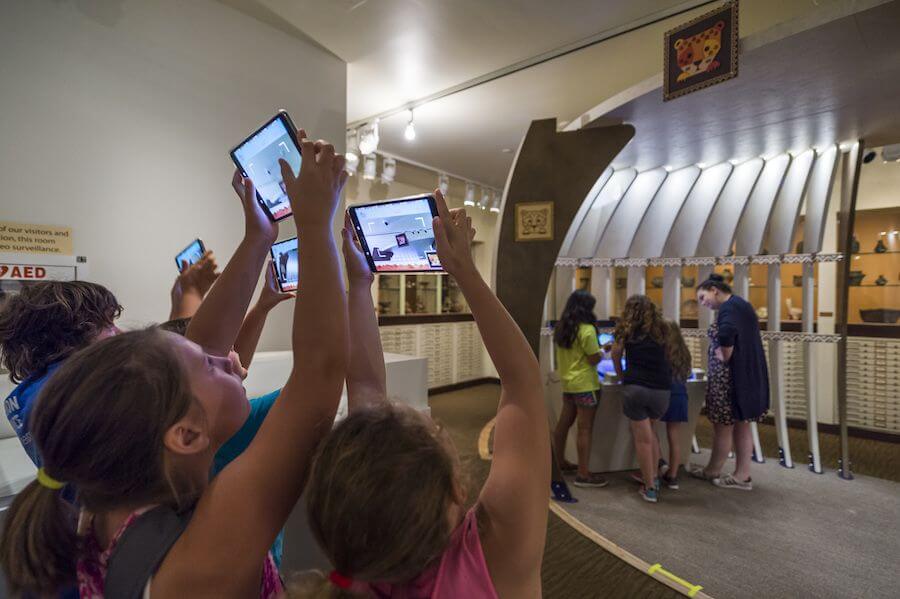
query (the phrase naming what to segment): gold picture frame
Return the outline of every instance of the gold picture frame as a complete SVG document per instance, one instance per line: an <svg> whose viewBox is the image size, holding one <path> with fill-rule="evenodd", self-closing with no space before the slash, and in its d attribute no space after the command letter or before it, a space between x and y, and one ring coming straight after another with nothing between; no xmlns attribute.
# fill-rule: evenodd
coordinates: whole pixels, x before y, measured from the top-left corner
<svg viewBox="0 0 900 599"><path fill-rule="evenodd" d="M554 233L553 202L524 202L515 204L515 242L539 241L549 241L554 239Z"/></svg>

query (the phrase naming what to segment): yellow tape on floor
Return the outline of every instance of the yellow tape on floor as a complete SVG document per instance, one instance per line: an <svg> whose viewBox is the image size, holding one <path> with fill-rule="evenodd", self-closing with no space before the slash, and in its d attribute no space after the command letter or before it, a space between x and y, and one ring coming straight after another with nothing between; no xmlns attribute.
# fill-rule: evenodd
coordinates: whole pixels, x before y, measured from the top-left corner
<svg viewBox="0 0 900 599"><path fill-rule="evenodd" d="M567 524L605 550L637 569L685 596L702 599L713 599L707 594L702 591L702 586L694 585L667 571L658 563L652 565L607 539L585 524L566 510L558 503L551 500L548 508ZM478 445L479 455L482 460L489 461L493 458L489 445L490 436L495 424L494 418L483 427L479 437Z"/></svg>

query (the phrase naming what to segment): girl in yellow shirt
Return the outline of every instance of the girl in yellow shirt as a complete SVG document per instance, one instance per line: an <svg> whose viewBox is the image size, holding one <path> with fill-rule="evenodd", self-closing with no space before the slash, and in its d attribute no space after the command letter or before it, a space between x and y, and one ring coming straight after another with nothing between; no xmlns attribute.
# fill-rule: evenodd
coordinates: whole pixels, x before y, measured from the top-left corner
<svg viewBox="0 0 900 599"><path fill-rule="evenodd" d="M598 474L589 471L589 460L594 419L600 395L600 383L597 366L602 357L595 325L597 319L593 312L596 300L590 293L584 290L577 290L570 295L554 332L557 370L563 384L563 406L554 434L554 445L556 449L558 463L563 472L577 471L574 485L580 487L604 487L609 482ZM564 460L565 446L569 430L577 418L577 445L578 465Z"/></svg>

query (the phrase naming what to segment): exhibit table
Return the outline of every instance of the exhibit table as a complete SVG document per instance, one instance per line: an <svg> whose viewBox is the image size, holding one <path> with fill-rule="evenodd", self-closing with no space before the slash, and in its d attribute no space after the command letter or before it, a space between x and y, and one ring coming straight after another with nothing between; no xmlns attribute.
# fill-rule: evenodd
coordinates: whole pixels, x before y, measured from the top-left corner
<svg viewBox="0 0 900 599"><path fill-rule="evenodd" d="M638 465L628 419L624 415L622 407L622 385L603 382L600 392L601 396L594 423L589 468L593 472L612 472L637 469ZM682 459L687 464L691 450L691 442L704 401L706 388L706 380L687 382L689 408L688 411L689 419L680 432L681 438ZM555 422L560 412L562 399L562 388L560 383L552 381L546 387L548 400ZM578 425L574 425L570 430L565 452L566 459L577 464L577 455L575 442ZM660 440L663 458L667 458L668 442L664 423L658 422L657 433Z"/></svg>

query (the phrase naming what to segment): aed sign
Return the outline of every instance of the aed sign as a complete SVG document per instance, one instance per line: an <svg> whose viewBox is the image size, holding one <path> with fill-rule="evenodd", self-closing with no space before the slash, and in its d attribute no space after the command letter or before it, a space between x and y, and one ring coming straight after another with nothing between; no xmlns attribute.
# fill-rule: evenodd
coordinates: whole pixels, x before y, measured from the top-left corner
<svg viewBox="0 0 900 599"><path fill-rule="evenodd" d="M0 263L0 280L35 281L51 280L66 281L70 281L75 280L75 268L63 266L11 264Z"/></svg>

